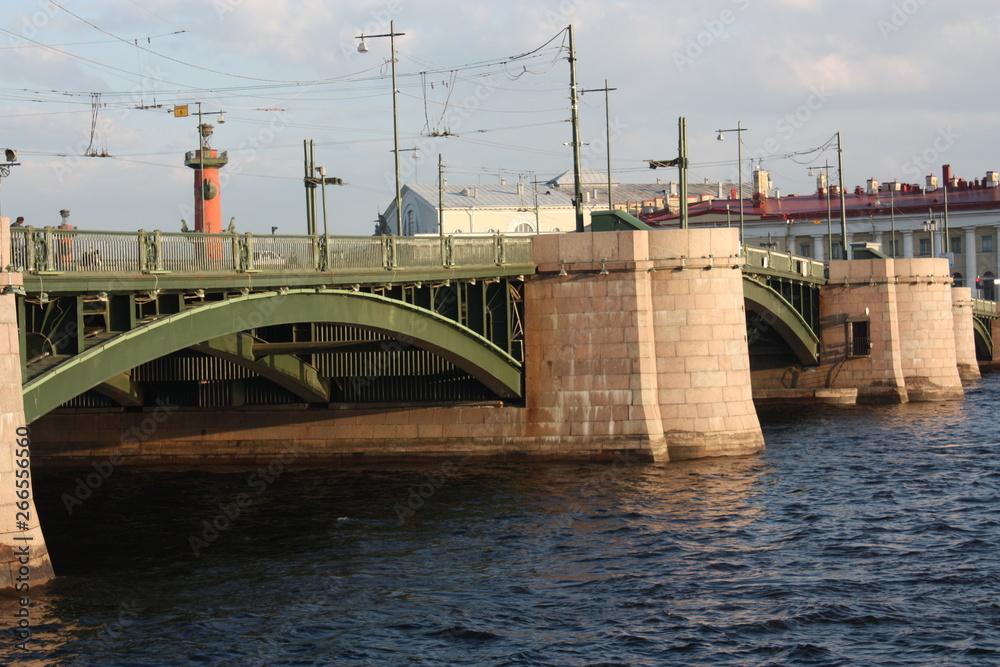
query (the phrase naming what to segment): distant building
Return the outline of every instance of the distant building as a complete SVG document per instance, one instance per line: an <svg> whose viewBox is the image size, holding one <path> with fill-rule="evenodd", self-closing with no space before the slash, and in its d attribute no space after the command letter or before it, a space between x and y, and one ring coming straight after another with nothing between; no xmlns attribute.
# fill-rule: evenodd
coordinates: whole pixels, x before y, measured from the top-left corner
<svg viewBox="0 0 1000 667"><path fill-rule="evenodd" d="M883 253L891 257L950 257L955 285L976 288L979 277L977 297L992 299L998 294L994 281L1000 274L1000 254L997 249L1000 236L1000 178L997 171L988 171L983 178L969 181L952 176L950 165L943 165L941 182L936 175L927 175L925 184L906 184L895 181L880 184L875 178L845 194L848 244L865 242L877 244ZM767 247L823 261L842 258L839 187L828 185L822 174L814 194L771 197L759 192L744 200L745 242L749 245ZM739 226L740 199L714 199L689 206L689 225L694 226ZM668 227L677 224L677 211L661 210L638 216L650 225ZM945 191L940 182L947 183L947 236L945 232Z"/></svg>
<svg viewBox="0 0 1000 667"><path fill-rule="evenodd" d="M457 184L445 183L443 195L444 234L538 233L575 231L574 184L573 173L568 171L544 183ZM636 215L677 208L679 188L676 183L622 183L612 179L612 199L614 208L628 211ZM405 185L401 190L403 235L438 234L438 217L439 188L437 184ZM582 206L585 218L585 225L589 225L589 211L609 209L607 174L589 169L581 171ZM736 196L738 190L733 184L711 183L689 184L689 204L705 201L718 197ZM382 216L389 230L396 234L396 206L393 200ZM744 193L749 193L749 186L744 186Z"/></svg>

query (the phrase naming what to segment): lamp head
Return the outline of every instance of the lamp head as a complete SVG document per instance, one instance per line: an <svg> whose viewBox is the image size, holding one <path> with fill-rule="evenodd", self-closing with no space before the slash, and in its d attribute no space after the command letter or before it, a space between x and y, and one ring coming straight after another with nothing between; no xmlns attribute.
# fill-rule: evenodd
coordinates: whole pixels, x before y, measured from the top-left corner
<svg viewBox="0 0 1000 667"><path fill-rule="evenodd" d="M364 37L362 34L361 40L356 50L360 53L365 53L369 51L369 49L364 39Z"/></svg>
<svg viewBox="0 0 1000 667"><path fill-rule="evenodd" d="M720 130L718 131L717 140L719 141L723 141L724 139L724 133Z"/></svg>

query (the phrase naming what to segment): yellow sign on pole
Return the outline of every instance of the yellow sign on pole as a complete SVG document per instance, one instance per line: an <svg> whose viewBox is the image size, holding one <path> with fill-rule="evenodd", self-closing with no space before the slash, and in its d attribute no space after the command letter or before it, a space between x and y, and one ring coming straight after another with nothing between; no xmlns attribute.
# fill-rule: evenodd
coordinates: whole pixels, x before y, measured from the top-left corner
<svg viewBox="0 0 1000 667"><path fill-rule="evenodd" d="M187 117L189 114L189 110L188 105L179 105L174 107L174 117Z"/></svg>

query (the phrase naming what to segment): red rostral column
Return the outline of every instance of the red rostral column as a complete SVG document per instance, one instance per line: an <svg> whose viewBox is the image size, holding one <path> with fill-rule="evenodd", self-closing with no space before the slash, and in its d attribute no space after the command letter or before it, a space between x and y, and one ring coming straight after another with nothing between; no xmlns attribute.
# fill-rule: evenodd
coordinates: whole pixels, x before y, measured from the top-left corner
<svg viewBox="0 0 1000 667"><path fill-rule="evenodd" d="M190 151L185 156L185 164L195 170L194 188L195 194L195 231L203 233L220 233L222 229L221 192L219 177L219 170L229 162L226 152L220 153L210 147L210 138L213 132L213 125L203 123L199 125L200 150Z"/></svg>

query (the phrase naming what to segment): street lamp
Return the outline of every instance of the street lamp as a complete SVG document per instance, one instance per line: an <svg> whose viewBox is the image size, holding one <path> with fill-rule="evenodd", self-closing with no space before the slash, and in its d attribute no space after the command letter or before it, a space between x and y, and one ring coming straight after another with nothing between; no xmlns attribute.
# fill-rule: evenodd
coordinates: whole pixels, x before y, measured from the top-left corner
<svg viewBox="0 0 1000 667"><path fill-rule="evenodd" d="M935 238L938 228L938 220L931 218L923 222L924 231L929 233L930 237L930 255L932 259L936 256L935 249ZM932 211L929 211L929 215L932 215Z"/></svg>
<svg viewBox="0 0 1000 667"><path fill-rule="evenodd" d="M7 163L0 163L0 182L4 178L8 177L10 173L10 168L13 166L20 166L20 162L17 162L18 156L17 150L8 148L4 149L4 157Z"/></svg>
<svg viewBox="0 0 1000 667"><path fill-rule="evenodd" d="M390 20L390 33L366 35L370 38L390 37L393 108L394 155L395 173L395 195L397 219L397 236L402 234L401 196L399 154L398 105L397 99L398 93L396 81L396 59L394 41L394 37L406 35L403 33L395 33L394 28L394 22ZM366 34L355 37L361 40L357 49L359 53L366 53L369 49L365 42Z"/></svg>
<svg viewBox="0 0 1000 667"><path fill-rule="evenodd" d="M723 141L725 132L737 132L738 148L739 210L740 232L740 239L741 245L744 241L744 212L742 166L742 138L740 133L748 128L743 128L739 120L736 129L718 129L717 141Z"/></svg>
<svg viewBox="0 0 1000 667"><path fill-rule="evenodd" d="M808 173L809 177L814 175L814 170L825 170L826 197L828 206L828 237L827 258L832 260L832 214L830 194L829 173L830 166L827 161L824 166L809 167Z"/></svg>

